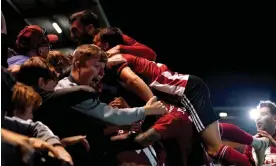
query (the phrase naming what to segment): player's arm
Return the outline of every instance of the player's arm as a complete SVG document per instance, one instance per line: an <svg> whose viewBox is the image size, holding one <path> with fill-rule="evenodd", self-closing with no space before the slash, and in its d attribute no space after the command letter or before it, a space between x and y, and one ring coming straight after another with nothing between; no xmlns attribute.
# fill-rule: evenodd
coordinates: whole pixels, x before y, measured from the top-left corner
<svg viewBox="0 0 276 166"><path fill-rule="evenodd" d="M145 45L138 42L130 37L126 35L123 35L123 39L126 44L127 45L120 45L120 51L121 53L130 54L147 59L151 61L155 61L157 56L155 52L152 49Z"/></svg>
<svg viewBox="0 0 276 166"><path fill-rule="evenodd" d="M155 128L151 128L145 132L142 133L138 135L135 139L135 141L144 147L149 146L147 145L152 145L154 143L158 141L162 138L161 134L154 129Z"/></svg>
<svg viewBox="0 0 276 166"><path fill-rule="evenodd" d="M142 99L142 100L147 101L152 97L154 96L151 90L150 89L142 79L132 71L130 67L126 66L121 70L120 77L121 81L122 81L126 84L126 88L133 92L134 93Z"/></svg>
<svg viewBox="0 0 276 166"><path fill-rule="evenodd" d="M179 134L179 130L180 128L184 130L185 130L185 136L186 138L190 138L192 137L191 132L192 134L192 130L191 123L187 116L180 112L173 112L164 115L158 119L152 127L143 133L139 134L136 138L136 142L140 143L141 145L146 146L150 145L160 140L160 139L165 140L178 137L181 135L181 131Z"/></svg>
<svg viewBox="0 0 276 166"><path fill-rule="evenodd" d="M144 78L150 81L152 81L155 77L155 71L157 71L158 66L150 67L153 63L149 61L144 58L140 58L132 55L130 54L120 54L128 61L122 64L116 69L118 74L121 81L125 83L127 89L128 89L133 92L142 99L142 100L147 101L154 95L148 86L138 75L142 75L143 77Z"/></svg>
<svg viewBox="0 0 276 166"><path fill-rule="evenodd" d="M117 141L131 140L132 138L132 141L128 141L133 143L133 144L137 143L135 144L139 145L143 147L146 147L150 145L151 145L157 141L159 141L161 138L162 137L160 133L158 133L155 129L151 128L145 132L142 133L137 135L137 133L127 134L119 135L111 137L111 139L113 142Z"/></svg>

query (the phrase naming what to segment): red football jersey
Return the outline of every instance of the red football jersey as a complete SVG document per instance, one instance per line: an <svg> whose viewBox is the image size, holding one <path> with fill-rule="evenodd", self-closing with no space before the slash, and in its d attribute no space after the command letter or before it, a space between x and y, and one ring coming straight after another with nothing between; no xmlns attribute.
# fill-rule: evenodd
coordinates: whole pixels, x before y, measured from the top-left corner
<svg viewBox="0 0 276 166"><path fill-rule="evenodd" d="M187 112L181 108L170 105L166 106L170 112L170 113L160 117L152 127L156 130L161 134L164 141L162 142L168 142L165 140L174 140L177 145L172 151L180 153L177 159L178 160L180 159L184 166L193 163L193 161L189 160L189 156L191 153L196 154L201 154L195 163L199 163L203 165L210 165L211 163L208 158L203 147L198 148L195 150L201 152L197 152L193 151L193 145L195 145L194 137L198 137L197 132L194 132L192 121ZM166 65L158 63L139 57L128 54L121 54L126 60L126 62L120 65L117 69L117 73L120 73L123 68L127 66L131 68L133 72L140 76L151 88L161 92L167 94L175 96L181 96L183 95L189 78L189 74L181 74L174 72L170 71ZM169 144L173 143L169 141L169 143L163 143L168 147L173 147ZM195 144L201 144L200 138ZM172 164L176 161L168 161Z"/></svg>
<svg viewBox="0 0 276 166"><path fill-rule="evenodd" d="M183 95L189 78L189 74L178 74L180 73L170 71L166 65L160 63L156 63L152 61L142 58L128 54L122 54L124 58L128 61L124 63L117 69L119 73L125 66L129 66L132 70L134 72L138 75L152 88L161 92L172 95L181 96Z"/></svg>

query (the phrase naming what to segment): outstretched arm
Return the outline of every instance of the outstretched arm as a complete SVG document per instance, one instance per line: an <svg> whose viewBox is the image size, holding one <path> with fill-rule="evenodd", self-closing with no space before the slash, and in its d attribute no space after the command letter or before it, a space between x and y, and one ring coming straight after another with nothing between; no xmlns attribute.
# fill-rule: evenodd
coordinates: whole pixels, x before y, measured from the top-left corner
<svg viewBox="0 0 276 166"><path fill-rule="evenodd" d="M128 67L126 66L121 70L120 77L121 81L122 81L126 84L126 88L127 88L133 92L142 99L142 100L147 101L152 97L154 96L151 90L150 89L142 79L137 75Z"/></svg>

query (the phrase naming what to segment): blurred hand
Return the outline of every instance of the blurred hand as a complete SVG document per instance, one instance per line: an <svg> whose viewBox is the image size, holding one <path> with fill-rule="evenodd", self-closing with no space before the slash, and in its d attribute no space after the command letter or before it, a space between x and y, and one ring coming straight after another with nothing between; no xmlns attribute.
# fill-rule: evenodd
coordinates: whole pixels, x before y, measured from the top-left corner
<svg viewBox="0 0 276 166"><path fill-rule="evenodd" d="M73 145L77 143L82 143L86 150L88 151L90 150L90 146L87 140L86 141L86 136L81 136L81 135L79 136L74 136L65 138L61 140L61 143L65 146Z"/></svg>
<svg viewBox="0 0 276 166"><path fill-rule="evenodd" d="M54 149L58 152L59 156L59 160L60 159L69 163L72 165L74 165L73 162L72 158L68 152L63 148L65 147L59 146L55 146Z"/></svg>
<svg viewBox="0 0 276 166"><path fill-rule="evenodd" d="M61 146L53 146L44 141L41 140L36 138L30 138L29 137L28 142L34 149L36 149L40 150L45 149L49 151L49 155L56 158L60 159L69 163L72 165L73 165L73 162L71 157L69 153Z"/></svg>
<svg viewBox="0 0 276 166"><path fill-rule="evenodd" d="M12 73L13 77L14 75L15 77L20 70L20 66L18 65L13 65L9 67L8 70L8 71Z"/></svg>
<svg viewBox="0 0 276 166"><path fill-rule="evenodd" d="M124 134L113 136L111 137L111 141L114 141L125 140L130 137L130 134L126 133L128 134Z"/></svg>
<svg viewBox="0 0 276 166"><path fill-rule="evenodd" d="M18 53L12 49L10 48L8 48L8 57L10 57L18 55Z"/></svg>
<svg viewBox="0 0 276 166"><path fill-rule="evenodd" d="M271 144L275 146L276 146L276 141L270 134L263 130L258 130L258 134L259 136L268 138L270 143Z"/></svg>
<svg viewBox="0 0 276 166"><path fill-rule="evenodd" d="M123 56L122 54L115 54L113 55L109 57L108 56L108 61L106 65L108 69L109 67L109 69L112 68L114 66L119 65L117 64L121 64L123 63L128 61L123 57Z"/></svg>
<svg viewBox="0 0 276 166"><path fill-rule="evenodd" d="M168 112L167 111L167 110L165 106L161 101L157 101L157 97L155 96L151 98L144 107L145 111L145 114L148 115L160 115Z"/></svg>
<svg viewBox="0 0 276 166"><path fill-rule="evenodd" d="M55 150L55 148L53 146L46 142L37 138L29 138L25 141L26 140L22 140L24 141L19 143L27 144L31 146L35 149L40 150L47 150L55 157L60 158L60 156L57 150Z"/></svg>
<svg viewBox="0 0 276 166"><path fill-rule="evenodd" d="M269 138L269 140L274 140L270 134L263 130L258 130L258 134L259 136Z"/></svg>
<svg viewBox="0 0 276 166"><path fill-rule="evenodd" d="M108 57L108 58L116 54L119 54L120 52L120 45L118 45L112 48L107 51Z"/></svg>
<svg viewBox="0 0 276 166"><path fill-rule="evenodd" d="M110 104L109 102L109 106L113 107L114 108L130 108L130 107L126 101L121 97L119 97L115 98Z"/></svg>
<svg viewBox="0 0 276 166"><path fill-rule="evenodd" d="M60 156L58 152L53 146L46 142L42 140L35 138L26 137L26 136L18 134L8 130L2 129L1 130L2 140L3 140L16 146L19 146L21 150L24 162L29 162L27 161L31 158L30 157L34 151L35 150L47 150L55 157L60 158Z"/></svg>

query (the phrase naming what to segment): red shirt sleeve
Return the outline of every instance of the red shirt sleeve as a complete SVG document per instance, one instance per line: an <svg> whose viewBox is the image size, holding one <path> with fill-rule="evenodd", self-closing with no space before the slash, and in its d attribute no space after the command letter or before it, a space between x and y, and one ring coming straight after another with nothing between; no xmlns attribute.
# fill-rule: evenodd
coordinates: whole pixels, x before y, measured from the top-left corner
<svg viewBox="0 0 276 166"><path fill-rule="evenodd" d="M136 40L124 34L123 35L123 40L125 44L125 45L130 46L131 46L138 43L139 44Z"/></svg>
<svg viewBox="0 0 276 166"><path fill-rule="evenodd" d="M130 54L140 57L145 58L152 61L155 61L157 56L155 52L150 48L138 42L130 37L126 35L123 35L123 38L125 45L120 45L120 49L121 53Z"/></svg>
<svg viewBox="0 0 276 166"><path fill-rule="evenodd" d="M123 56L127 61L127 62L121 65L120 66L117 70L118 73L120 73L122 69L126 66L129 66L132 70L135 73L140 76L143 80L147 82L151 82L155 80L162 72L168 69L166 65L156 63L152 61L150 61L144 58L142 58L128 54L122 54Z"/></svg>

